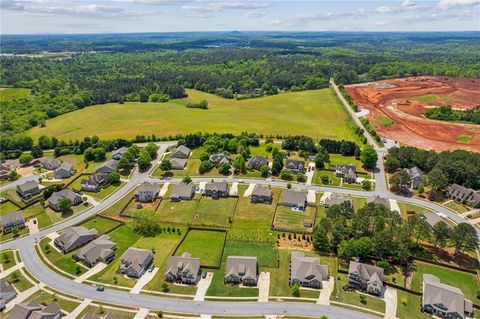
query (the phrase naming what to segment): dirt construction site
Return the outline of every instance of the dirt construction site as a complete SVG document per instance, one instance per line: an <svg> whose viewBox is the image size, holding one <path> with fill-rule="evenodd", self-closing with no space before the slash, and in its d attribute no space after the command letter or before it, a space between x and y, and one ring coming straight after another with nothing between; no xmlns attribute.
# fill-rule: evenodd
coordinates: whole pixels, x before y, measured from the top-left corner
<svg viewBox="0 0 480 319"><path fill-rule="evenodd" d="M428 108L450 105L453 109L462 110L473 109L480 104L480 79L444 77L421 76L364 83L346 86L345 89L360 109L369 109L369 119L381 136L398 141L402 144L426 149L439 151L461 149L465 149L473 151L480 151L480 125L439 121L427 119L424 114Z"/></svg>

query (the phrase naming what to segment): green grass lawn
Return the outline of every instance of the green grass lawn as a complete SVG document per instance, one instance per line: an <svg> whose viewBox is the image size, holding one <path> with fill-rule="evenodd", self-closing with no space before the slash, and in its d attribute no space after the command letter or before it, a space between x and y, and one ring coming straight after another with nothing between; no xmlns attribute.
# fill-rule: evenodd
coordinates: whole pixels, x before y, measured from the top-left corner
<svg viewBox="0 0 480 319"><path fill-rule="evenodd" d="M203 147L198 147L200 148L193 149L191 154L187 161L186 167L182 170L173 170L166 172L160 169L159 165L155 168L151 175L155 177L166 176L174 176L178 177L191 176L189 177L196 176L223 176L219 173L217 168L214 168L210 171L206 172L202 174L199 173L199 168L201 163L200 156L203 152ZM168 159L170 156L170 154L166 154L163 159Z"/></svg>
<svg viewBox="0 0 480 319"><path fill-rule="evenodd" d="M162 199L158 198L153 202L139 202L135 200L132 200L123 212L123 214L133 216L137 213L142 212L154 212L159 205ZM142 208L137 208L138 203L139 205L140 203L141 207Z"/></svg>
<svg viewBox="0 0 480 319"><path fill-rule="evenodd" d="M271 205L267 204L255 204L251 203L251 197L247 197L239 196L234 220L228 233L228 238L232 239L262 241L273 241L274 237L272 236L271 225L275 210L275 206L280 196L282 190L277 188L272 188L273 196L273 201Z"/></svg>
<svg viewBox="0 0 480 319"><path fill-rule="evenodd" d="M316 208L314 207L307 206L303 212L292 211L291 207L288 207L279 205L275 214L274 227L296 231L312 231L312 227L304 227L304 220L310 221L313 225L314 221L316 212Z"/></svg>
<svg viewBox="0 0 480 319"><path fill-rule="evenodd" d="M200 195L196 194L193 200L188 200L177 202L173 202L166 198L162 202L159 207L156 213L159 217L159 221L162 223L169 223L186 225L190 225L193 220L196 208L198 204Z"/></svg>
<svg viewBox="0 0 480 319"><path fill-rule="evenodd" d="M214 273L212 281L207 291L206 296L213 296L236 297L258 297L258 288L243 288L236 285L225 285L224 281L226 262L226 256L224 256L219 270L208 270Z"/></svg>
<svg viewBox="0 0 480 319"><path fill-rule="evenodd" d="M0 88L0 101L8 101L15 100L17 99L26 97L30 95L31 91L30 89L24 88Z"/></svg>
<svg viewBox="0 0 480 319"><path fill-rule="evenodd" d="M86 272L89 269L80 263L75 262L72 257L76 252L76 250L66 254L63 254L54 249L49 243L51 242L51 238L45 237L39 243L41 249L45 256L57 267L68 273L73 275L78 276Z"/></svg>
<svg viewBox="0 0 480 319"><path fill-rule="evenodd" d="M135 312L130 312L119 310L114 310L105 308L101 309L100 307L97 307L89 305L82 311L78 317L79 318L84 318L85 315L90 314L94 314L98 315L102 317L109 313L115 317L113 318L122 319L131 319L135 316Z"/></svg>
<svg viewBox="0 0 480 319"><path fill-rule="evenodd" d="M1 258L0 260L4 270L6 270L14 266L15 266L14 252L10 250L9 251L5 251L1 253L0 258Z"/></svg>
<svg viewBox="0 0 480 319"><path fill-rule="evenodd" d="M191 133L194 127L195 131L239 134L247 129L252 132L276 135L306 135L317 138L319 136L338 140L345 139L360 142L351 127L352 121L332 90L328 88L318 90L295 92L238 101L232 100L193 90L187 90L189 98L170 101L166 103L135 103L129 102L122 104L114 103L92 106L47 120L45 128L35 127L26 133L35 139L42 135L55 136L61 140L80 139L86 136L97 135L102 139L133 138L137 135L150 135L154 133L158 136L162 136ZM198 101L206 99L209 103L209 110L191 109L184 107L188 101Z"/></svg>
<svg viewBox="0 0 480 319"><path fill-rule="evenodd" d="M431 274L439 278L442 283L459 288L464 293L465 297L469 299L475 304L480 305L480 300L476 298L476 291L479 287L476 281L475 275L426 263L415 261L414 264L415 269L412 279L411 288L416 291L421 291L421 282L422 284L424 274Z"/></svg>
<svg viewBox="0 0 480 319"><path fill-rule="evenodd" d="M405 279L404 271L402 267L395 265L390 265L390 266L384 273L384 281L388 282L404 287Z"/></svg>
<svg viewBox="0 0 480 319"><path fill-rule="evenodd" d="M38 291L32 295L28 298L27 299L28 302L33 301L35 301L40 304L44 303L48 304L53 303L57 303L58 306L63 310L67 311L68 312L72 312L80 303L80 299L78 302L64 299L60 296L51 294L43 291Z"/></svg>
<svg viewBox="0 0 480 319"><path fill-rule="evenodd" d="M7 233L9 234L5 234L2 232L0 232L0 242L1 242L15 238L14 237L13 232ZM19 237L21 236L29 233L29 231L27 227L26 227L18 231L17 237Z"/></svg>
<svg viewBox="0 0 480 319"><path fill-rule="evenodd" d="M88 202L84 202L80 204L75 206L72 206L71 211L66 213L58 212L55 211L49 207L48 206L45 210L45 214L47 214L50 219L52 223L57 223L62 221L68 218L70 218L79 214L92 207L91 204L87 203Z"/></svg>
<svg viewBox="0 0 480 319"><path fill-rule="evenodd" d="M110 184L105 187L103 187L97 192L93 193L89 193L87 194L94 198L98 201L100 201L108 197L109 196L124 185L125 183L126 182L121 182L117 184L116 185Z"/></svg>
<svg viewBox="0 0 480 319"><path fill-rule="evenodd" d="M463 204L459 203L455 201L450 201L450 202L444 205L444 206L449 208L459 213L464 213L473 209Z"/></svg>
<svg viewBox="0 0 480 319"><path fill-rule="evenodd" d="M357 173L358 172L366 172L361 161L352 156L344 156L340 154L329 154L330 162L329 164L334 166L341 165L351 164L355 165Z"/></svg>
<svg viewBox="0 0 480 319"><path fill-rule="evenodd" d="M432 212L430 209L419 206L397 201L398 205L400 208L400 212L403 218L405 219L410 215L415 214L419 214L425 212Z"/></svg>
<svg viewBox="0 0 480 319"><path fill-rule="evenodd" d="M178 248L174 255L180 256L185 252L189 252L194 257L200 258L201 265L206 266L218 266L221 260L226 233L218 231L198 230L190 230L185 239Z"/></svg>
<svg viewBox="0 0 480 319"><path fill-rule="evenodd" d="M6 201L0 205L0 216L12 213L20 209L20 208L13 203L9 201Z"/></svg>
<svg viewBox="0 0 480 319"><path fill-rule="evenodd" d="M33 287L33 285L18 269L10 274L5 278L7 282L8 282L14 286L17 290L21 292Z"/></svg>
<svg viewBox="0 0 480 319"><path fill-rule="evenodd" d="M333 171L325 170L315 170L312 182L314 184L330 186L340 186L341 179L339 177L335 176ZM324 184L322 180L322 176L327 176L329 181L329 183L328 184Z"/></svg>
<svg viewBox="0 0 480 319"><path fill-rule="evenodd" d="M194 218L193 224L199 226L224 227L229 227L232 220L237 200L236 198L221 198L217 200L205 196L200 199Z"/></svg>
<svg viewBox="0 0 480 319"><path fill-rule="evenodd" d="M118 216L123 208L128 203L131 198L133 198L135 191L136 193L136 188L134 188L128 193L119 200L102 212L101 215L108 216Z"/></svg>
<svg viewBox="0 0 480 319"><path fill-rule="evenodd" d="M21 198L16 191L16 188L10 188L5 190L0 193L0 196L6 199L8 199L16 204L21 207L24 207L25 204L23 202ZM3 205L7 203L4 203L0 205ZM2 206L0 206L0 207L4 207Z"/></svg>
<svg viewBox="0 0 480 319"><path fill-rule="evenodd" d="M237 241L227 240L225 244L225 250L224 255L228 257L229 256L250 256L257 257L257 262L259 267L277 267L277 259L278 261L277 251L275 248L273 243L269 242L242 241Z"/></svg>
<svg viewBox="0 0 480 319"><path fill-rule="evenodd" d="M100 235L108 232L115 227L120 224L120 222L114 221L106 218L98 217L92 217L85 222L81 225L88 229L95 228L98 232L98 236L101 236Z"/></svg>
<svg viewBox="0 0 480 319"><path fill-rule="evenodd" d="M433 103L437 101L438 100L438 96L434 95L422 95L424 96L420 96L411 98L413 100L425 102L429 103Z"/></svg>
<svg viewBox="0 0 480 319"><path fill-rule="evenodd" d="M42 204L38 202L22 210L22 213L25 218L28 219L32 218L44 213L45 211L44 207L41 205Z"/></svg>
<svg viewBox="0 0 480 319"><path fill-rule="evenodd" d="M458 135L457 140L457 141L461 143L466 144L470 143L471 139L472 141L472 136L468 135Z"/></svg>
<svg viewBox="0 0 480 319"><path fill-rule="evenodd" d="M421 296L417 296L397 289L397 301L398 299L397 308L397 317L401 319L425 319L432 318L432 316L425 314L421 312Z"/></svg>

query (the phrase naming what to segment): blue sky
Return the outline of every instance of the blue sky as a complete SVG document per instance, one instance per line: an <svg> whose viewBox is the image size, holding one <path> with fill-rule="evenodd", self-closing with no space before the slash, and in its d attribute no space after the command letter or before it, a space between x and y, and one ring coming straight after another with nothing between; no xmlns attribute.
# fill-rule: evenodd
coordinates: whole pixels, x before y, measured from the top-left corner
<svg viewBox="0 0 480 319"><path fill-rule="evenodd" d="M273 31L447 31L480 30L480 0L397 0L362 1L356 0L318 1L290 1L272 0L268 1L246 0L229 1L185 0L105 0L101 1L81 0L1 0L1 34L81 33L165 32L178 31L252 31L256 30Z"/></svg>

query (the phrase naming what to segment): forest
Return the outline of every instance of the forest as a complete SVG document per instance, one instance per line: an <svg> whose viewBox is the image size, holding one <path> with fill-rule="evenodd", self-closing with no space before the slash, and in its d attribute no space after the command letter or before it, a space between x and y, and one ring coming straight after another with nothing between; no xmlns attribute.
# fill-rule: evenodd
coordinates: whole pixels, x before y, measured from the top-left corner
<svg viewBox="0 0 480 319"><path fill-rule="evenodd" d="M480 124L480 105L474 109L470 110L455 110L450 106L440 106L442 107L428 109L425 113L425 115L427 118L435 120L448 121L469 122L477 124Z"/></svg>
<svg viewBox="0 0 480 319"><path fill-rule="evenodd" d="M422 75L440 75L480 77L480 53L479 34L473 32L451 33L245 33L191 33L124 35L34 36L7 36L2 39L2 54L0 58L0 86L28 88L31 92L30 96L0 102L2 114L1 131L2 137L21 133L34 126L45 125L46 119L92 105L113 102L137 101L141 102L156 101L160 102L184 97L186 88L192 88L230 98L248 98L287 91L297 91L326 87L332 76L339 84L344 84L395 77Z"/></svg>

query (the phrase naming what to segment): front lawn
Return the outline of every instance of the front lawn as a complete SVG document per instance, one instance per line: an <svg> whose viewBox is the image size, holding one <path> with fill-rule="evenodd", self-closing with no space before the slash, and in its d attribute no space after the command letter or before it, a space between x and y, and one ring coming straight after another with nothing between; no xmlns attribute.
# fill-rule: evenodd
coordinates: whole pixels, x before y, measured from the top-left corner
<svg viewBox="0 0 480 319"><path fill-rule="evenodd" d="M237 202L237 198L221 198L217 200L207 197L203 196L199 202L196 211L193 223L195 225L203 226L220 227L229 227L232 221L235 208Z"/></svg>
<svg viewBox="0 0 480 319"><path fill-rule="evenodd" d="M91 204L90 204L86 202L82 202L81 204L74 206L71 207L71 211L66 213L59 212L55 211L49 207L45 208L45 212L48 216L52 222L54 224L63 221L68 218L75 216L92 207Z"/></svg>
<svg viewBox="0 0 480 319"><path fill-rule="evenodd" d="M75 301L64 299L59 296L55 294L51 294L44 291L37 291L37 292L30 296L26 301L27 303L33 301L35 301L40 304L48 304L55 303L63 310L67 311L68 312L72 312L80 303L80 299L79 301Z"/></svg>
<svg viewBox="0 0 480 319"><path fill-rule="evenodd" d="M54 249L50 243L51 239L45 236L39 243L40 248L48 260L54 264L58 268L70 274L75 276L79 276L89 270L89 269L82 264L75 262L72 257L76 252L76 250L66 254L63 254Z"/></svg>
<svg viewBox="0 0 480 319"><path fill-rule="evenodd" d="M201 265L215 267L219 265L221 260L223 249L226 233L220 231L198 230L190 230L187 234L184 240L178 248L175 253L176 256L180 256L185 252L189 252L194 257L200 258Z"/></svg>
<svg viewBox="0 0 480 319"><path fill-rule="evenodd" d="M225 285L224 281L225 273L226 262L226 258L224 255L224 259L221 264L220 269L212 271L210 270L214 274L210 285L207 291L206 296L211 296L234 297L258 297L258 288L244 288L237 285Z"/></svg>
<svg viewBox="0 0 480 319"><path fill-rule="evenodd" d="M21 292L33 287L33 284L19 271L21 270L16 270L10 274L5 278L7 282L8 282L14 286L17 290Z"/></svg>
<svg viewBox="0 0 480 319"><path fill-rule="evenodd" d="M0 206L0 216L12 213L20 209L20 208L10 201L4 201Z"/></svg>
<svg viewBox="0 0 480 319"><path fill-rule="evenodd" d="M100 235L108 232L115 227L121 223L110 219L99 217L95 217L95 216L89 219L81 225L88 229L95 228L98 232L98 236L101 236Z"/></svg>
<svg viewBox="0 0 480 319"><path fill-rule="evenodd" d="M121 211L133 197L135 192L136 192L136 188L134 188L119 200L102 212L101 215L108 216L118 216L122 212Z"/></svg>
<svg viewBox="0 0 480 319"><path fill-rule="evenodd" d="M421 296L417 296L397 289L397 317L401 319L429 319L433 318L431 315L425 314L421 312Z"/></svg>
<svg viewBox="0 0 480 319"><path fill-rule="evenodd" d="M3 267L4 270L6 270L16 265L14 257L14 252L11 250L7 251L5 251L1 253L1 263Z"/></svg>
<svg viewBox="0 0 480 319"><path fill-rule="evenodd" d="M98 192L90 193L85 193L87 194L94 198L98 201L100 201L106 198L112 194L117 190L122 187L125 183L126 182L121 182L117 184L109 184L105 187L102 187Z"/></svg>
<svg viewBox="0 0 480 319"><path fill-rule="evenodd" d="M278 205L276 210L274 223L274 227L281 229L296 231L300 231L311 232L313 227L308 227L304 226L304 221L308 221L313 225L315 217L316 211L315 207L306 206L305 211L293 211L291 207L284 206Z"/></svg>
<svg viewBox="0 0 480 319"><path fill-rule="evenodd" d="M410 215L414 215L426 212L433 212L427 208L422 207L420 206L414 205L407 203L397 201L398 205L400 208L400 212L402 216L402 218L407 219Z"/></svg>

